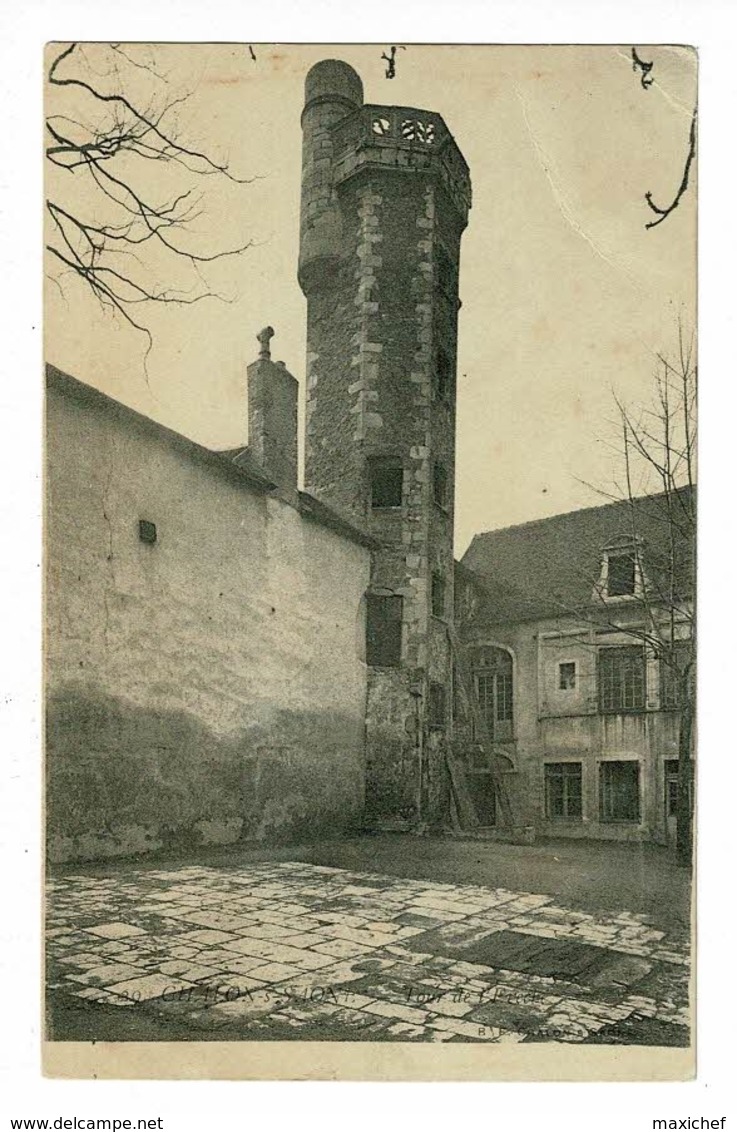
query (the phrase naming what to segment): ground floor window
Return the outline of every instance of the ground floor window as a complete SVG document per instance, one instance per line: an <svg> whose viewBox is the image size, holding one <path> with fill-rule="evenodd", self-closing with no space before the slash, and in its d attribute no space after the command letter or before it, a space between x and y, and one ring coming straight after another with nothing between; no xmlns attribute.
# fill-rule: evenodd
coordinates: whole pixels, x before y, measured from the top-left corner
<svg viewBox="0 0 737 1132"><path fill-rule="evenodd" d="M640 798L639 765L638 761L613 761L600 763L600 786L599 795L601 820L614 822L639 821L640 815Z"/></svg>
<svg viewBox="0 0 737 1132"><path fill-rule="evenodd" d="M678 798L678 762L669 760L665 764L665 797L666 813L667 817L675 817L677 814Z"/></svg>
<svg viewBox="0 0 737 1132"><path fill-rule="evenodd" d="M664 764L665 784L665 799L666 817L671 818L676 818L678 813L679 787L679 760L666 760ZM688 778L688 792L689 810L691 809L692 803L693 764L690 764Z"/></svg>
<svg viewBox="0 0 737 1132"><path fill-rule="evenodd" d="M582 818L582 763L550 763L545 765L545 795L546 817L550 820L576 820Z"/></svg>

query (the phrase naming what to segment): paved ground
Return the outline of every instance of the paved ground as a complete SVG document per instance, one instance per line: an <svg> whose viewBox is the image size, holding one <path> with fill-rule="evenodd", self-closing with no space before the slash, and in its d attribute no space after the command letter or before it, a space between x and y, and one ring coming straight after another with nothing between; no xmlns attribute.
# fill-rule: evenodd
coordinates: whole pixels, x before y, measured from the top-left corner
<svg viewBox="0 0 737 1132"><path fill-rule="evenodd" d="M423 838L384 834L321 842L284 853L292 859L362 871L371 871L415 879L426 879L454 884L474 883L482 886L548 894L572 907L589 912L618 912L626 910L645 914L654 925L667 931L690 926L690 879L688 871L676 865L673 852L656 845L568 839L542 840L530 846L452 838Z"/></svg>
<svg viewBox="0 0 737 1132"><path fill-rule="evenodd" d="M49 881L48 934L51 1036L58 1040L263 1040L268 1039L511 1042L549 1041L684 1045L688 1043L688 924L677 914L670 926L655 926L652 915L631 909L590 912L541 892L348 870L303 860L230 863L106 868ZM529 860L536 876L542 871L529 847L501 847L515 852L507 861ZM485 863L499 848L472 844L469 851ZM410 846L404 838L403 872L412 871ZM553 865L561 856L547 847Z"/></svg>

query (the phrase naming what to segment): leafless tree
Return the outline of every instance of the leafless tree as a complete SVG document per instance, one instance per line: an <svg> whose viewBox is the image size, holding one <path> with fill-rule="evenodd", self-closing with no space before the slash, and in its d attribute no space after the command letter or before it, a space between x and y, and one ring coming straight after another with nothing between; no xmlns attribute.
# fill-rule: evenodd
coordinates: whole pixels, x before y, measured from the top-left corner
<svg viewBox="0 0 737 1132"><path fill-rule="evenodd" d="M697 598L696 591L697 370L693 338L688 343L680 326L676 356L658 355L652 401L634 409L615 396L618 442L614 447L621 467L612 489L598 492L611 501L626 504L628 546L634 555L636 586L625 617L611 602L600 578L580 579L592 596L591 606L573 609L559 598L559 609L596 628L615 631L641 645L667 675L678 717L678 795L676 819L676 851L680 863L689 866L692 859L693 831L693 753L696 707ZM645 508L651 537L646 544L641 536ZM601 548L591 548L591 559L598 558Z"/></svg>
<svg viewBox="0 0 737 1132"><path fill-rule="evenodd" d="M112 311L147 339L146 356L154 342L143 311L147 304L192 305L215 295L203 274L206 265L243 252L250 246L248 240L228 248L203 247L195 223L204 211L203 194L197 187L202 178L218 177L240 185L250 181L231 172L226 161L220 161L186 142L179 133L175 116L190 94L173 92L154 52L117 44L84 46L72 43L55 51L48 70L47 159L53 169L48 181L46 250L49 258L48 275L61 290L69 277L86 287L105 309ZM129 94L135 76L136 96Z"/></svg>
<svg viewBox="0 0 737 1132"><path fill-rule="evenodd" d="M632 631L670 673L679 712L678 745L679 758L676 845L678 859L687 866L691 864L693 839L693 752L696 704L697 598L696 587L696 467L697 443L696 418L697 371L693 341L686 344L681 330L675 359L660 354L654 406L635 415L621 401L616 401L621 428L624 471L624 495L630 510L637 571L642 579L636 598L642 615L643 629ZM658 509L664 535L655 562L636 537L637 507L636 473L650 475L660 488Z"/></svg>
<svg viewBox="0 0 737 1132"><path fill-rule="evenodd" d="M598 654L602 634L640 646L645 656L656 660L661 680L661 706L677 713L678 755L678 794L676 820L676 848L678 860L688 867L692 858L693 758L696 699L697 604L696 599L696 395L697 373L693 345L680 331L675 356L658 355L651 401L636 408L615 397L614 441L610 445L617 468L613 482L607 490L595 489L607 502L618 504L616 544L604 547L594 534L572 547L563 540L545 545L546 565L542 575L533 570L528 580L524 572L512 578L478 577L481 599L469 598L470 607L457 610L460 638L473 647L477 625L513 623L519 619L564 619L581 632L578 642ZM613 601L603 564L612 548L633 557L633 586ZM540 577L551 578L550 585L541 585Z"/></svg>

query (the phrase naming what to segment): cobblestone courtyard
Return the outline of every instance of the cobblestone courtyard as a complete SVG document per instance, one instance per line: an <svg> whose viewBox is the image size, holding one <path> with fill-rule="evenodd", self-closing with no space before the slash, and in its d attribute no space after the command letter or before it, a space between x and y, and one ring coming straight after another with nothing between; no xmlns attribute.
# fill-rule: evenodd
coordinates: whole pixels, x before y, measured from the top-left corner
<svg viewBox="0 0 737 1132"><path fill-rule="evenodd" d="M268 1039L493 1042L550 1041L658 1045L688 1045L688 941L686 929L675 924L663 932L644 912L577 910L548 894L358 872L301 861L114 869L109 875L67 875L48 882L48 983L53 1038L248 1040ZM64 1020L75 1018L73 1033Z"/></svg>

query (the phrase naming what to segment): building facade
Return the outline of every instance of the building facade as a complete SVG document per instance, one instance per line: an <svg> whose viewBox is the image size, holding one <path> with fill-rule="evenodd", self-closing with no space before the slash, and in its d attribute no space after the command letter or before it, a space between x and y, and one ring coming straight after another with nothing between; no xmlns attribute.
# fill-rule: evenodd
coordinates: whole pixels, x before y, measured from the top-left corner
<svg viewBox="0 0 737 1132"><path fill-rule="evenodd" d="M520 819L542 836L672 842L675 836L683 671L693 660L693 541L683 537L674 556L662 495L593 508L476 536L457 571L458 615L477 694L497 750L508 760L508 775ZM685 488L678 495L678 506L695 532L695 500Z"/></svg>

